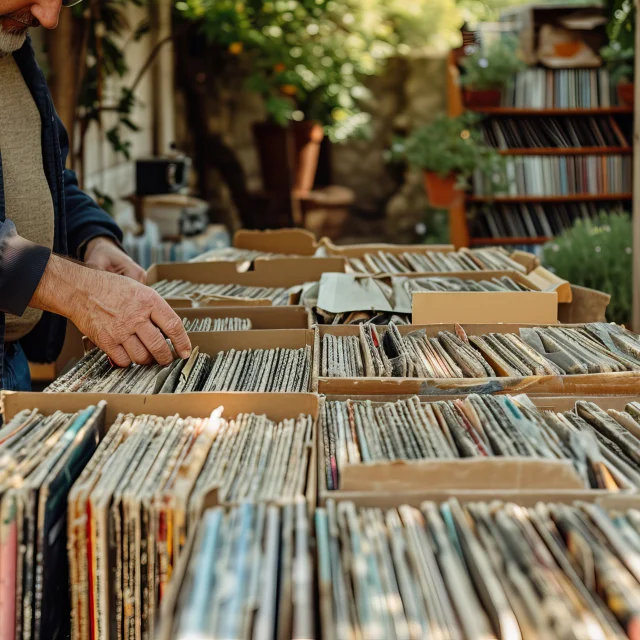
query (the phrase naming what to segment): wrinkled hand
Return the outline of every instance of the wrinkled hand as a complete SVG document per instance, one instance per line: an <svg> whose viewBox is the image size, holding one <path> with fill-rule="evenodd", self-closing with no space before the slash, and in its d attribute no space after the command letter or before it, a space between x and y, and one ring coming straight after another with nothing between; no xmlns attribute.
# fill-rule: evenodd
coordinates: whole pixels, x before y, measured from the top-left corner
<svg viewBox="0 0 640 640"><path fill-rule="evenodd" d="M190 355L191 345L181 320L171 308L154 290L131 279L103 271L93 270L54 255L50 259L42 279L31 301L30 306L60 314L71 319L78 328L109 356L117 366L126 367L132 363L151 364L154 360L163 365L169 364L174 358L162 332L170 339L178 355L184 359Z"/></svg>
<svg viewBox="0 0 640 640"><path fill-rule="evenodd" d="M91 240L87 243L84 259L85 264L100 270L126 276L144 284L146 281L146 272L136 263L109 237L98 237Z"/></svg>

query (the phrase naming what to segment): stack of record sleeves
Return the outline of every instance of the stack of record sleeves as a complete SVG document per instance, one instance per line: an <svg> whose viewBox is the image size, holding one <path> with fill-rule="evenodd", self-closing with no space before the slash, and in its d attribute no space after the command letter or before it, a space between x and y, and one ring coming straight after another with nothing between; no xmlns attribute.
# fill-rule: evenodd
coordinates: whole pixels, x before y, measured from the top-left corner
<svg viewBox="0 0 640 640"><path fill-rule="evenodd" d="M315 639L315 605L314 574L310 555L309 522L306 503L299 502L281 507L245 504L227 511L219 508L206 511L198 529L183 580L172 588L177 589L175 610L168 612L165 607L160 626L159 640L191 640L197 638L244 639Z"/></svg>
<svg viewBox="0 0 640 640"><path fill-rule="evenodd" d="M354 638L385 639L462 638L480 640L495 638L518 640L573 638L584 640L639 637L640 611L640 571L637 558L640 547L640 511L634 510L608 513L597 505L580 503L572 505L541 503L529 509L509 503L471 503L463 506L454 499L440 506L427 501L418 509L406 505L390 510L358 508L352 503L327 503L327 507L316 511L321 626L323 639Z"/></svg>
<svg viewBox="0 0 640 640"><path fill-rule="evenodd" d="M201 284L178 280L162 280L151 285L163 298L188 298L193 301L204 305L209 300L222 300L231 298L252 299L263 299L270 300L274 306L283 306L289 304L289 290L284 288L258 287L229 284Z"/></svg>
<svg viewBox="0 0 640 640"><path fill-rule="evenodd" d="M68 497L68 541L73 629L72 638L151 638L158 613L158 606L164 595L190 531L198 521L212 491L217 491L217 501L255 500L289 502L304 495L312 440L312 420L309 415L277 423L256 415L240 415L230 422L219 418L222 410L218 409L207 419L120 415L107 433L95 454L74 485ZM238 532L231 527L227 543L231 541ZM236 588L243 590L250 586L243 579ZM260 522L254 519L250 528L252 535ZM201 564L201 569L214 570L213 566Z"/></svg>
<svg viewBox="0 0 640 640"><path fill-rule="evenodd" d="M556 326L521 328L518 333L493 333L481 335L467 335L462 327L456 325L456 332L440 331L433 337L428 337L424 329L401 335L394 323L390 323L385 333L379 333L374 324L360 324L360 336L334 336L327 333L323 336L320 375L324 377L393 377L448 378L519 377L552 375L568 375L640 371L640 337L620 326L603 323L586 324L580 327Z"/></svg>
<svg viewBox="0 0 640 640"><path fill-rule="evenodd" d="M236 330L251 330L252 326L251 320L247 318L234 317L218 318L209 318L197 318L193 319L183 318L183 324L187 332L225 331Z"/></svg>
<svg viewBox="0 0 640 640"><path fill-rule="evenodd" d="M409 296L414 292L426 291L445 292L497 292L520 291L531 291L531 289L523 284L518 283L508 276L494 277L488 280L470 280L456 277L432 276L433 277L415 278L409 278L403 277L393 278L393 280L398 280L398 284L403 287Z"/></svg>
<svg viewBox="0 0 640 640"><path fill-rule="evenodd" d="M526 268L511 258L505 250L500 248L489 248L487 249L467 249L455 252L440 252L434 251L394 253L383 251L378 251L374 253L366 253L360 258L348 258L349 265L353 272L375 274L411 273L436 273L468 271L481 271L485 270L494 271L505 270L526 273Z"/></svg>
<svg viewBox="0 0 640 640"><path fill-rule="evenodd" d="M367 463L389 460L410 460L476 458L503 456L570 460L586 488L613 490L640 489L640 440L631 432L640 433L640 403L630 403L624 411L604 411L592 402L578 401L574 411L562 413L538 410L525 396L518 397L471 394L463 399L422 404L417 397L392 403L373 404L369 401L328 401L324 404L321 421L327 489L336 490L340 485L340 474L345 465Z"/></svg>
<svg viewBox="0 0 640 640"><path fill-rule="evenodd" d="M90 351L69 371L46 388L46 392L137 393L141 394L180 393L206 391L305 392L309 390L311 369L311 346L298 349L287 349L281 348L238 351L233 349L213 356L200 352L198 347L194 348L188 360L178 359L166 367L159 365L131 365L126 368L114 367L105 353L96 348Z"/></svg>
<svg viewBox="0 0 640 640"><path fill-rule="evenodd" d="M73 414L58 412L46 417L36 410L20 412L0 430L0 637L5 638L67 638L69 633L69 614L68 567L66 555L66 501L71 486L95 451L104 428L104 402Z"/></svg>

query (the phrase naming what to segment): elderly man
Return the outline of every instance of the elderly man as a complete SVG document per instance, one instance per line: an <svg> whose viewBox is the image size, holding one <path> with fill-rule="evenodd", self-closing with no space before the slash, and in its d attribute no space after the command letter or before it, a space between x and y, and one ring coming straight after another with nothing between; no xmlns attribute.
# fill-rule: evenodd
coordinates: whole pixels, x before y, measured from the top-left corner
<svg viewBox="0 0 640 640"><path fill-rule="evenodd" d="M79 189L74 173L64 168L69 148L67 135L56 112L27 35L28 28L40 25L49 29L56 28L61 7L76 4L79 0L0 0L0 360L3 389L30 389L27 356L36 361L52 361L58 354L64 339L66 318L70 319L121 367L134 363L170 363L172 355L162 332L171 339L178 355L188 357L191 346L179 318L153 290L144 286L145 274L121 249L122 232L109 216L87 195Z"/></svg>

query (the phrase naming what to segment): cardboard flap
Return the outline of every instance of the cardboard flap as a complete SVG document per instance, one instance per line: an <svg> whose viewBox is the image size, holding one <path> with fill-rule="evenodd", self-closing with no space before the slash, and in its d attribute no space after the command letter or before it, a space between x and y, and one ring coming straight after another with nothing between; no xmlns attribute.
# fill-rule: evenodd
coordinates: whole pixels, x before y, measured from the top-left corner
<svg viewBox="0 0 640 640"><path fill-rule="evenodd" d="M233 239L233 246L237 248L261 251L269 253L276 253L301 256L313 256L319 246L314 234L308 230L295 228L267 230L250 230L242 229L235 232Z"/></svg>
<svg viewBox="0 0 640 640"><path fill-rule="evenodd" d="M565 324L576 323L599 322L606 322L606 310L611 298L609 294L592 289L575 285L571 285L572 295L572 300L570 304L564 304L559 307L559 320Z"/></svg>
<svg viewBox="0 0 640 640"><path fill-rule="evenodd" d="M527 274L527 278L538 286L543 291L556 291L558 295L558 303L570 303L573 297L571 286L569 282L558 277L547 269L543 267L539 266Z"/></svg>
<svg viewBox="0 0 640 640"><path fill-rule="evenodd" d="M393 309L373 278L360 278L353 274L335 273L326 273L321 276L317 307L330 313L344 313L358 311L366 311L370 310L391 312Z"/></svg>
<svg viewBox="0 0 640 640"><path fill-rule="evenodd" d="M586 489L570 461L523 458L470 458L466 459L381 462L370 464L347 465L340 472L340 491L392 492L396 491L419 490L467 489L471 490L492 489L500 490L527 489Z"/></svg>
<svg viewBox="0 0 640 640"><path fill-rule="evenodd" d="M510 258L516 262L522 265L526 268L526 272L528 273L533 270L540 265L540 261L537 256L529 252L524 251L520 250L517 250L511 253Z"/></svg>
<svg viewBox="0 0 640 640"><path fill-rule="evenodd" d="M510 291L506 292L413 292L412 321L416 324L443 324L459 323L463 324L482 323L517 323L556 324L558 316L558 297L556 292L534 292Z"/></svg>

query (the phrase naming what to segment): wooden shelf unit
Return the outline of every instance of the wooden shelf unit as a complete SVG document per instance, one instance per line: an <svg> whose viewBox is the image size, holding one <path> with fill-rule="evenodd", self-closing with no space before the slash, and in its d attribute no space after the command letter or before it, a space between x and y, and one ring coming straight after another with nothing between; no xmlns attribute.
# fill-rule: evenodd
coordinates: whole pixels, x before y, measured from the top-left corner
<svg viewBox="0 0 640 640"><path fill-rule="evenodd" d="M499 150L499 154L507 156L548 156L571 155L627 155L633 153L633 148L629 146L621 147L590 147L568 148L515 148Z"/></svg>
<svg viewBox="0 0 640 640"><path fill-rule="evenodd" d="M450 241L456 248L485 245L532 245L541 244L553 238L547 237L530 238L526 237L472 237L467 214L467 204L495 203L500 204L549 204L601 202L630 202L633 198L633 193L603 193L593 194L585 193L581 194L549 196L535 196L525 195L488 198L465 194L449 208L449 219ZM526 108L496 107L470 110L489 116L497 117L606 116L634 115L634 108L629 106L589 108L548 108L544 109ZM610 155L631 155L634 151L633 146L613 146L607 147L557 148L527 148L499 150L503 156L561 156ZM447 75L448 116L457 117L465 111L459 79L459 71L455 56L452 52L448 57Z"/></svg>
<svg viewBox="0 0 640 640"><path fill-rule="evenodd" d="M577 202L600 201L629 201L634 196L630 193L618 194L601 193L595 194L583 193L585 194L576 194L552 196L523 195L513 196L507 196L485 197L468 195L465 200L470 203L487 203L506 204L529 203L558 203Z"/></svg>
<svg viewBox="0 0 640 640"><path fill-rule="evenodd" d="M538 116L542 117L557 116L575 116L624 115L633 115L633 107L623 106L616 106L614 107L601 107L589 109L583 108L546 108L542 109L536 108L498 107L481 108L483 109L471 108L467 110L486 115L510 117L527 116Z"/></svg>

